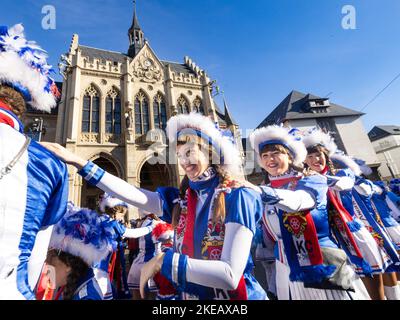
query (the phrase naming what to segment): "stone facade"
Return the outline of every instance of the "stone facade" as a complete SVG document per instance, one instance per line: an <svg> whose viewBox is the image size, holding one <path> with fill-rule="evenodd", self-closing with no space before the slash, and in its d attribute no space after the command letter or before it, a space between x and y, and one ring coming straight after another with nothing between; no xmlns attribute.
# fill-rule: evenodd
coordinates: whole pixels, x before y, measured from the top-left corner
<svg viewBox="0 0 400 320"><path fill-rule="evenodd" d="M223 128L228 126L239 140L237 125L225 122L213 99L213 83L207 73L194 63L189 57L185 57L183 64L160 60L145 39L135 16L132 26L129 30L130 49L127 54L93 48L81 45L77 34L73 35L72 41L67 54L62 57L64 78L62 86L62 94L57 113L49 116L44 122L49 134L43 135L43 140L57 142L81 157L93 161L105 169L133 185L145 187L152 190L159 186L178 186L184 174L178 166L167 161L168 151L163 129L168 119L175 114L195 111L203 113ZM86 185L85 181L78 175L75 168L69 167L69 199L75 203L87 207L94 207L101 190ZM25 122L29 123L37 114L27 114Z"/></svg>

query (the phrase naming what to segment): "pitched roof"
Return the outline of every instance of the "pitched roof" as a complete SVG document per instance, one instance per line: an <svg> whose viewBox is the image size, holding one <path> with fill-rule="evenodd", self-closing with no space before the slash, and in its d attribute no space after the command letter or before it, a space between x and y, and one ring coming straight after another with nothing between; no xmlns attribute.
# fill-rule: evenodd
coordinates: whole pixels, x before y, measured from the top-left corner
<svg viewBox="0 0 400 320"><path fill-rule="evenodd" d="M319 100L327 100L327 98L323 98L310 94L305 94L294 90L260 123L258 127L262 127L268 125L281 123L284 120L319 118L351 116L362 116L364 113L357 111L332 103L331 102L324 112L316 113L305 107L308 101Z"/></svg>
<svg viewBox="0 0 400 320"><path fill-rule="evenodd" d="M89 47L81 45L78 46L81 51L82 56L88 57L90 61L91 60L95 59L93 58L108 60L123 63L128 56L129 59L128 55L123 53L106 50Z"/></svg>
<svg viewBox="0 0 400 320"><path fill-rule="evenodd" d="M372 142L380 139L390 135L400 135L400 126L390 125L382 125L378 126L374 126L368 134L369 137Z"/></svg>
<svg viewBox="0 0 400 320"><path fill-rule="evenodd" d="M182 73L187 74L191 74L196 75L187 65L178 63L176 62L165 61L161 61L161 63L165 66L170 65L172 71L178 74Z"/></svg>

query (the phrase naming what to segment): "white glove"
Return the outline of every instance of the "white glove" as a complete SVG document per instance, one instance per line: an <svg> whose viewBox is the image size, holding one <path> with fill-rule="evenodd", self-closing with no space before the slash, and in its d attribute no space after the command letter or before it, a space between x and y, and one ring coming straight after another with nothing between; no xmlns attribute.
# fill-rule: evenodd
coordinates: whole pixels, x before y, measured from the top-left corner
<svg viewBox="0 0 400 320"><path fill-rule="evenodd" d="M373 194L373 192L372 188L369 184L365 183L360 183L362 184L356 185L354 186L355 190L360 194L365 196L369 196Z"/></svg>
<svg viewBox="0 0 400 320"><path fill-rule="evenodd" d="M354 180L351 178L346 176L344 177L340 177L340 178L332 187L332 189L336 191L340 191L351 190L354 186Z"/></svg>

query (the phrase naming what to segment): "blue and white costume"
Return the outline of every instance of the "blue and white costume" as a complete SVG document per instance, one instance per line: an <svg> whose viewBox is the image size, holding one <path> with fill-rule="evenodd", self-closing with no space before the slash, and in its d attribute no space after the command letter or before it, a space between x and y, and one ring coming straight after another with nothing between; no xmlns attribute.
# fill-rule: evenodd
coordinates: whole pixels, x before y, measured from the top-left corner
<svg viewBox="0 0 400 320"><path fill-rule="evenodd" d="M168 278L179 290L182 299L229 299L229 291L235 290L243 277L245 281L245 290L248 299L267 299L264 291L251 274L252 264L250 256L250 249L257 221L260 217L261 209L261 202L255 192L244 188L239 188L226 195L226 216L222 252L218 252L218 259L214 261L199 259L201 243L195 242L195 258L180 254L181 248L178 241L174 243L174 250L167 251L162 268L162 274ZM152 192L142 189L138 189L119 179L109 174L89 161L80 173L85 179L105 191L139 208L157 215L167 222L171 222L172 207L179 199L178 189L174 188L159 188L157 192ZM169 126L170 130L169 139L175 142L177 133L182 128L192 128L192 133L205 132L212 142L218 146L224 156L225 162L222 166L232 174L236 174L236 167L240 169L240 157L231 142L222 137L211 121L207 118L197 114L180 115L170 119ZM212 188L216 183L217 178L213 176L203 184L191 184L191 188L195 189L198 198L196 213L199 222L195 227L198 232L193 233L202 240L207 227L208 218L211 211L209 206L210 200L216 190ZM216 240L221 241L220 233ZM179 122L170 123L172 119Z"/></svg>
<svg viewBox="0 0 400 320"><path fill-rule="evenodd" d="M73 300L103 300L103 294L99 285L95 278L92 266L97 264L106 259L110 252L114 250L117 244L115 240L116 237L114 228L109 225L104 223L104 219L98 215L96 211L88 209L76 207L71 203L69 203L67 212L63 218L58 222L53 231L49 248L60 252L64 252L74 256L79 257L87 264L88 270L86 274L82 274L80 283L77 287L73 296Z"/></svg>
<svg viewBox="0 0 400 320"><path fill-rule="evenodd" d="M100 218L104 221L101 223L114 230L115 237L114 239L117 243L117 247L114 251L119 248L122 257L124 251L122 242L124 238L137 238L141 237L152 232L152 228L148 227L132 229L126 228L122 223L111 218L107 214L103 214ZM110 252L106 258L93 266L95 277L102 291L104 300L112 300L114 297L112 285L110 280L109 267L113 252ZM118 199L105 194L100 202L99 207L102 212L105 212L106 207L112 208L118 206L129 207L126 203ZM123 269L122 281L127 282L126 275ZM121 265L126 264L122 260ZM128 288L128 284L126 284L126 289Z"/></svg>
<svg viewBox="0 0 400 320"><path fill-rule="evenodd" d="M142 224L140 229L144 228L145 229L149 230L149 233L139 238L139 252L137 256L132 263L128 276L128 283L129 289L134 290L139 290L141 269L146 262L150 261L153 257L161 252L161 242L154 242L151 232L155 225L158 222L150 217L146 217ZM153 292L157 292L158 290L156 285L152 278L148 283L148 291Z"/></svg>
<svg viewBox="0 0 400 320"><path fill-rule="evenodd" d="M388 198L388 193L385 184L382 182L374 182L374 187L373 192L371 199L371 204L374 212L378 214L384 226L392 241L398 248L400 251L400 225L393 217L392 211L388 204L389 199Z"/></svg>
<svg viewBox="0 0 400 320"><path fill-rule="evenodd" d="M358 177L352 193L353 199L353 206L357 215L359 215L361 220L362 220L376 240L380 248L387 254L385 272L392 272L397 271L400 265L400 258L397 252L397 246L392 241L384 225L378 212L375 212L372 200L373 191L374 187L373 183L366 179Z"/></svg>
<svg viewBox="0 0 400 320"><path fill-rule="evenodd" d="M265 205L263 217L263 221L269 234L276 242L275 252L276 258L276 283L278 300L338 300L369 299L368 295L360 280L356 278L352 268L347 263L346 253L340 249L332 235L328 217L327 204L327 178L321 175L313 175L305 176L294 170L290 170L283 175L276 177L269 176L271 184L267 186L261 186L261 199ZM271 126L264 128L258 129L249 136L253 148L258 155L258 160L261 164L261 152L266 145L271 144L283 145L291 154L295 165L300 166L305 159L307 154L305 147L294 131L279 126ZM303 216L302 212L310 212L314 225L318 243L323 253L323 265L313 264L311 256L315 250L312 238L307 238L306 232L301 221L306 218L295 218ZM288 249L289 239L286 229L292 233L296 233L294 253ZM328 254L337 258L341 263L332 267L325 261ZM322 281L323 285L318 285L319 281L310 280L314 277L319 278L332 279L336 277L335 285ZM305 272L300 279L299 267ZM286 219L292 213L295 220ZM311 244L314 249L309 249Z"/></svg>
<svg viewBox="0 0 400 320"><path fill-rule="evenodd" d="M86 276L84 276L80 282L72 299L73 300L104 300L102 292L98 283L94 275L93 270L94 269L90 268Z"/></svg>
<svg viewBox="0 0 400 320"><path fill-rule="evenodd" d="M21 156L8 174L0 175L0 299L35 299L33 292L39 278L46 256L53 225L57 223L65 213L68 195L68 175L66 165L37 143L32 141L24 147L28 140L23 134L23 126L17 117L3 106L0 106L0 115L6 115L12 120L13 126L0 122L0 170L4 169L22 151ZM9 86L20 92L31 105L38 110L47 111L56 106L56 101L49 89L54 83L48 76L49 66L47 65L44 53L35 43L28 43L24 36L22 25L17 25L10 29L0 26L0 84Z"/></svg>
<svg viewBox="0 0 400 320"><path fill-rule="evenodd" d="M335 171L335 176L331 176L330 168L326 167L327 172L324 174L327 176L329 188L338 201L343 205L352 218L352 221L343 221L340 223L346 223L351 233L356 248L354 248L349 238L345 239L338 230L335 230L339 239L342 239L342 243L339 243L346 252L356 271L360 275L367 276L376 273L381 273L385 269L386 263L385 257L388 257L385 253L378 245L363 223L355 214L352 201L353 198L352 193L356 178L355 174L361 175L361 168L355 161L338 150L337 146L330 134L324 132L318 128L313 128L306 133L302 140L306 148L310 148L319 145L325 147L329 154L328 155L333 162L339 162L347 168ZM360 256L355 252L358 248Z"/></svg>
<svg viewBox="0 0 400 320"><path fill-rule="evenodd" d="M391 211L390 213L395 220L400 223L400 196L394 192L392 191L387 191L387 194L386 201Z"/></svg>

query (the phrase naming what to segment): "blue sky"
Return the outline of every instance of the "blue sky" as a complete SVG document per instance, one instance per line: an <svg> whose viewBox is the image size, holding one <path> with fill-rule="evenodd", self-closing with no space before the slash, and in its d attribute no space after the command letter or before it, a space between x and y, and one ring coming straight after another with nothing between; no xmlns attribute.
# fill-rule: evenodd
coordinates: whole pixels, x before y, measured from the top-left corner
<svg viewBox="0 0 400 320"><path fill-rule="evenodd" d="M185 55L189 56L215 80L224 92L232 114L244 130L256 127L274 107L286 97L292 89L323 96L330 94L331 101L359 111L400 72L400 1L392 0L234 0L137 0L139 21L151 46L160 59L182 62ZM79 33L81 44L115 51L126 52L128 48L127 32L132 20L133 5L131 0L16 0L1 3L0 24L12 25L19 22L24 23L28 38L35 40L49 52L51 63L56 66L60 55L68 50L73 33ZM375 125L390 124L400 125L400 78L377 99L365 109L366 114L363 119L367 132ZM56 9L57 26L55 30L42 30L41 23L44 16L41 12L44 5L53 5ZM344 30L341 26L343 5L353 5L356 10L356 30Z"/></svg>

